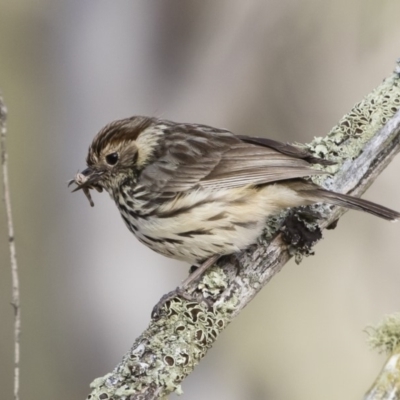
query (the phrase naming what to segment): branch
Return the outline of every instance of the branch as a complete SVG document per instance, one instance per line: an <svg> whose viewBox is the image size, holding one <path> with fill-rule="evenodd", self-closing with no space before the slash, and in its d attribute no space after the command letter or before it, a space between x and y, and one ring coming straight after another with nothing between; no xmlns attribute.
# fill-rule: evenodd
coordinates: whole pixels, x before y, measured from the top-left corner
<svg viewBox="0 0 400 400"><path fill-rule="evenodd" d="M210 269L199 282L193 284L188 290L193 294L199 294L199 302L190 302L177 297L164 306L164 312L158 320L152 320L149 326L135 341L131 349L112 373L97 379L91 385L92 391L88 399L104 399L149 400L163 397L174 391L181 393L180 383L194 368L226 327L294 254L298 262L303 255L310 254L311 246L320 239L322 229L332 227L346 210L326 205L312 206L322 217L316 222L307 222L303 227L310 238L309 243L287 242L288 235L287 211L269 220L265 233L258 243L240 254L225 257ZM316 155L335 161L337 165L325 167L333 176L314 178L315 182L335 191L360 195L367 189L400 149L400 95L399 80L400 68L352 109L325 138L317 138L306 147Z"/></svg>
<svg viewBox="0 0 400 400"><path fill-rule="evenodd" d="M6 211L6 215L8 227L8 237L10 253L10 258L12 277L12 303L14 310L14 399L19 400L20 372L20 346L21 324L20 302L19 279L14 236L14 230L12 217L10 193L8 174L8 154L6 148L6 135L7 131L6 126L7 110L2 97L0 94L0 137L1 159L3 183L3 192Z"/></svg>

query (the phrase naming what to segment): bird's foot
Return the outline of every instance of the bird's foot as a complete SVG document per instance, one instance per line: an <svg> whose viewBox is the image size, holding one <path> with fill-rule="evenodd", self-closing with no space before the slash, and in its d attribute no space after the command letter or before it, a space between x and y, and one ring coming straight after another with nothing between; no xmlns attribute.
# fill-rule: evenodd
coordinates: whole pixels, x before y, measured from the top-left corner
<svg viewBox="0 0 400 400"><path fill-rule="evenodd" d="M174 299L178 297L182 299L190 302L199 303L207 300L199 294L191 294L186 291L184 287L178 286L176 289L162 296L158 303L154 306L151 315L151 319L159 319L164 312L166 307L168 310L168 304Z"/></svg>
<svg viewBox="0 0 400 400"><path fill-rule="evenodd" d="M163 307L174 298L182 296L184 292L182 288L178 286L176 289L162 296L160 300L158 302L153 308L151 315L152 319L156 319L160 318L162 311Z"/></svg>
<svg viewBox="0 0 400 400"><path fill-rule="evenodd" d="M160 317L162 308L169 302L174 298L179 297L185 300L199 303L204 300L204 297L200 294L197 295L188 293L186 289L194 282L199 279L205 271L209 268L219 259L220 255L213 255L193 271L192 270L193 266L189 275L182 283L182 284L172 291L163 296L153 309L151 314L153 319L157 319Z"/></svg>

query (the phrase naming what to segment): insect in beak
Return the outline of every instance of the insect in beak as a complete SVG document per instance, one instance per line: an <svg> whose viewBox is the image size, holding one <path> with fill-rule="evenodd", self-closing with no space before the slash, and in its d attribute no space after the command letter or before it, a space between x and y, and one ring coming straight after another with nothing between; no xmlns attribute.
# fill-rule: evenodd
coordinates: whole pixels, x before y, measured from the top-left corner
<svg viewBox="0 0 400 400"><path fill-rule="evenodd" d="M88 168L83 171L76 174L75 178L68 182L68 188L71 184L75 184L78 186L71 192L75 192L82 189L90 204L93 208L94 203L91 197L90 190L95 188L99 192L103 192L103 189L98 183L102 174L94 171L90 168Z"/></svg>

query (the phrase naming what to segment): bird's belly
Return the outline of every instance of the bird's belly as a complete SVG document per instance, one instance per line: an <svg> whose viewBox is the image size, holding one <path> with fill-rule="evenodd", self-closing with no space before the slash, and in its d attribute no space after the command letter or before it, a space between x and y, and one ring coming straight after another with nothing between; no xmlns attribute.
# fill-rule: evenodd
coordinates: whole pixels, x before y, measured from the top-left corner
<svg viewBox="0 0 400 400"><path fill-rule="evenodd" d="M287 207L300 205L295 193L279 185L269 185L263 188L245 187L225 190L221 189L215 192L203 190L194 191L184 196L178 196L172 200L163 203L149 213L140 215L127 211L126 207L120 207L120 212L128 227L140 241L155 251L168 257L186 261L192 263L204 260L215 254L224 255L233 253L244 249L255 242L262 232L267 217ZM289 200L282 201L282 197Z"/></svg>
<svg viewBox="0 0 400 400"><path fill-rule="evenodd" d="M223 255L234 253L240 251L256 241L262 231L264 224L248 219L243 221L239 224L232 223L227 212L226 218L216 221L193 218L195 216L186 217L182 216L179 220L169 221L168 219L150 218L146 220L138 219L137 222L138 229L136 231L132 230L138 240L153 250L165 256L193 263L204 260L216 254Z"/></svg>
<svg viewBox="0 0 400 400"><path fill-rule="evenodd" d="M246 201L246 197L243 191L231 193L212 193L203 191L199 193L194 192L182 198L178 198L164 204L146 215L139 215L128 211L125 206L119 209L127 226L141 242L155 251L165 256L193 263L201 261L215 254L224 255L240 251L256 241L264 227L266 216L259 207L254 207L251 201Z"/></svg>

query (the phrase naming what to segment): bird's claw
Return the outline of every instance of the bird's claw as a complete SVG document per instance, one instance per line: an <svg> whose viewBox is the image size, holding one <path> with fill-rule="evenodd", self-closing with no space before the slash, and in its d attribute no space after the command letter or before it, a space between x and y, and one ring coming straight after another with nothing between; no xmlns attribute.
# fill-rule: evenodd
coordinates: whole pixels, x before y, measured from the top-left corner
<svg viewBox="0 0 400 400"><path fill-rule="evenodd" d="M176 289L162 296L160 300L158 302L153 308L151 315L152 319L158 319L161 317L162 311L165 305L173 299L177 297L181 297L185 299L190 300L193 298L188 294L180 287L178 286Z"/></svg>
<svg viewBox="0 0 400 400"><path fill-rule="evenodd" d="M167 303L174 299L178 297L187 301L198 303L203 302L201 301L206 301L207 305L210 306L207 301L204 297L199 298L199 295L193 294L188 293L183 287L178 286L176 289L162 296L158 303L153 307L151 314L151 318L156 320L160 318L161 316L166 310L163 310Z"/></svg>

